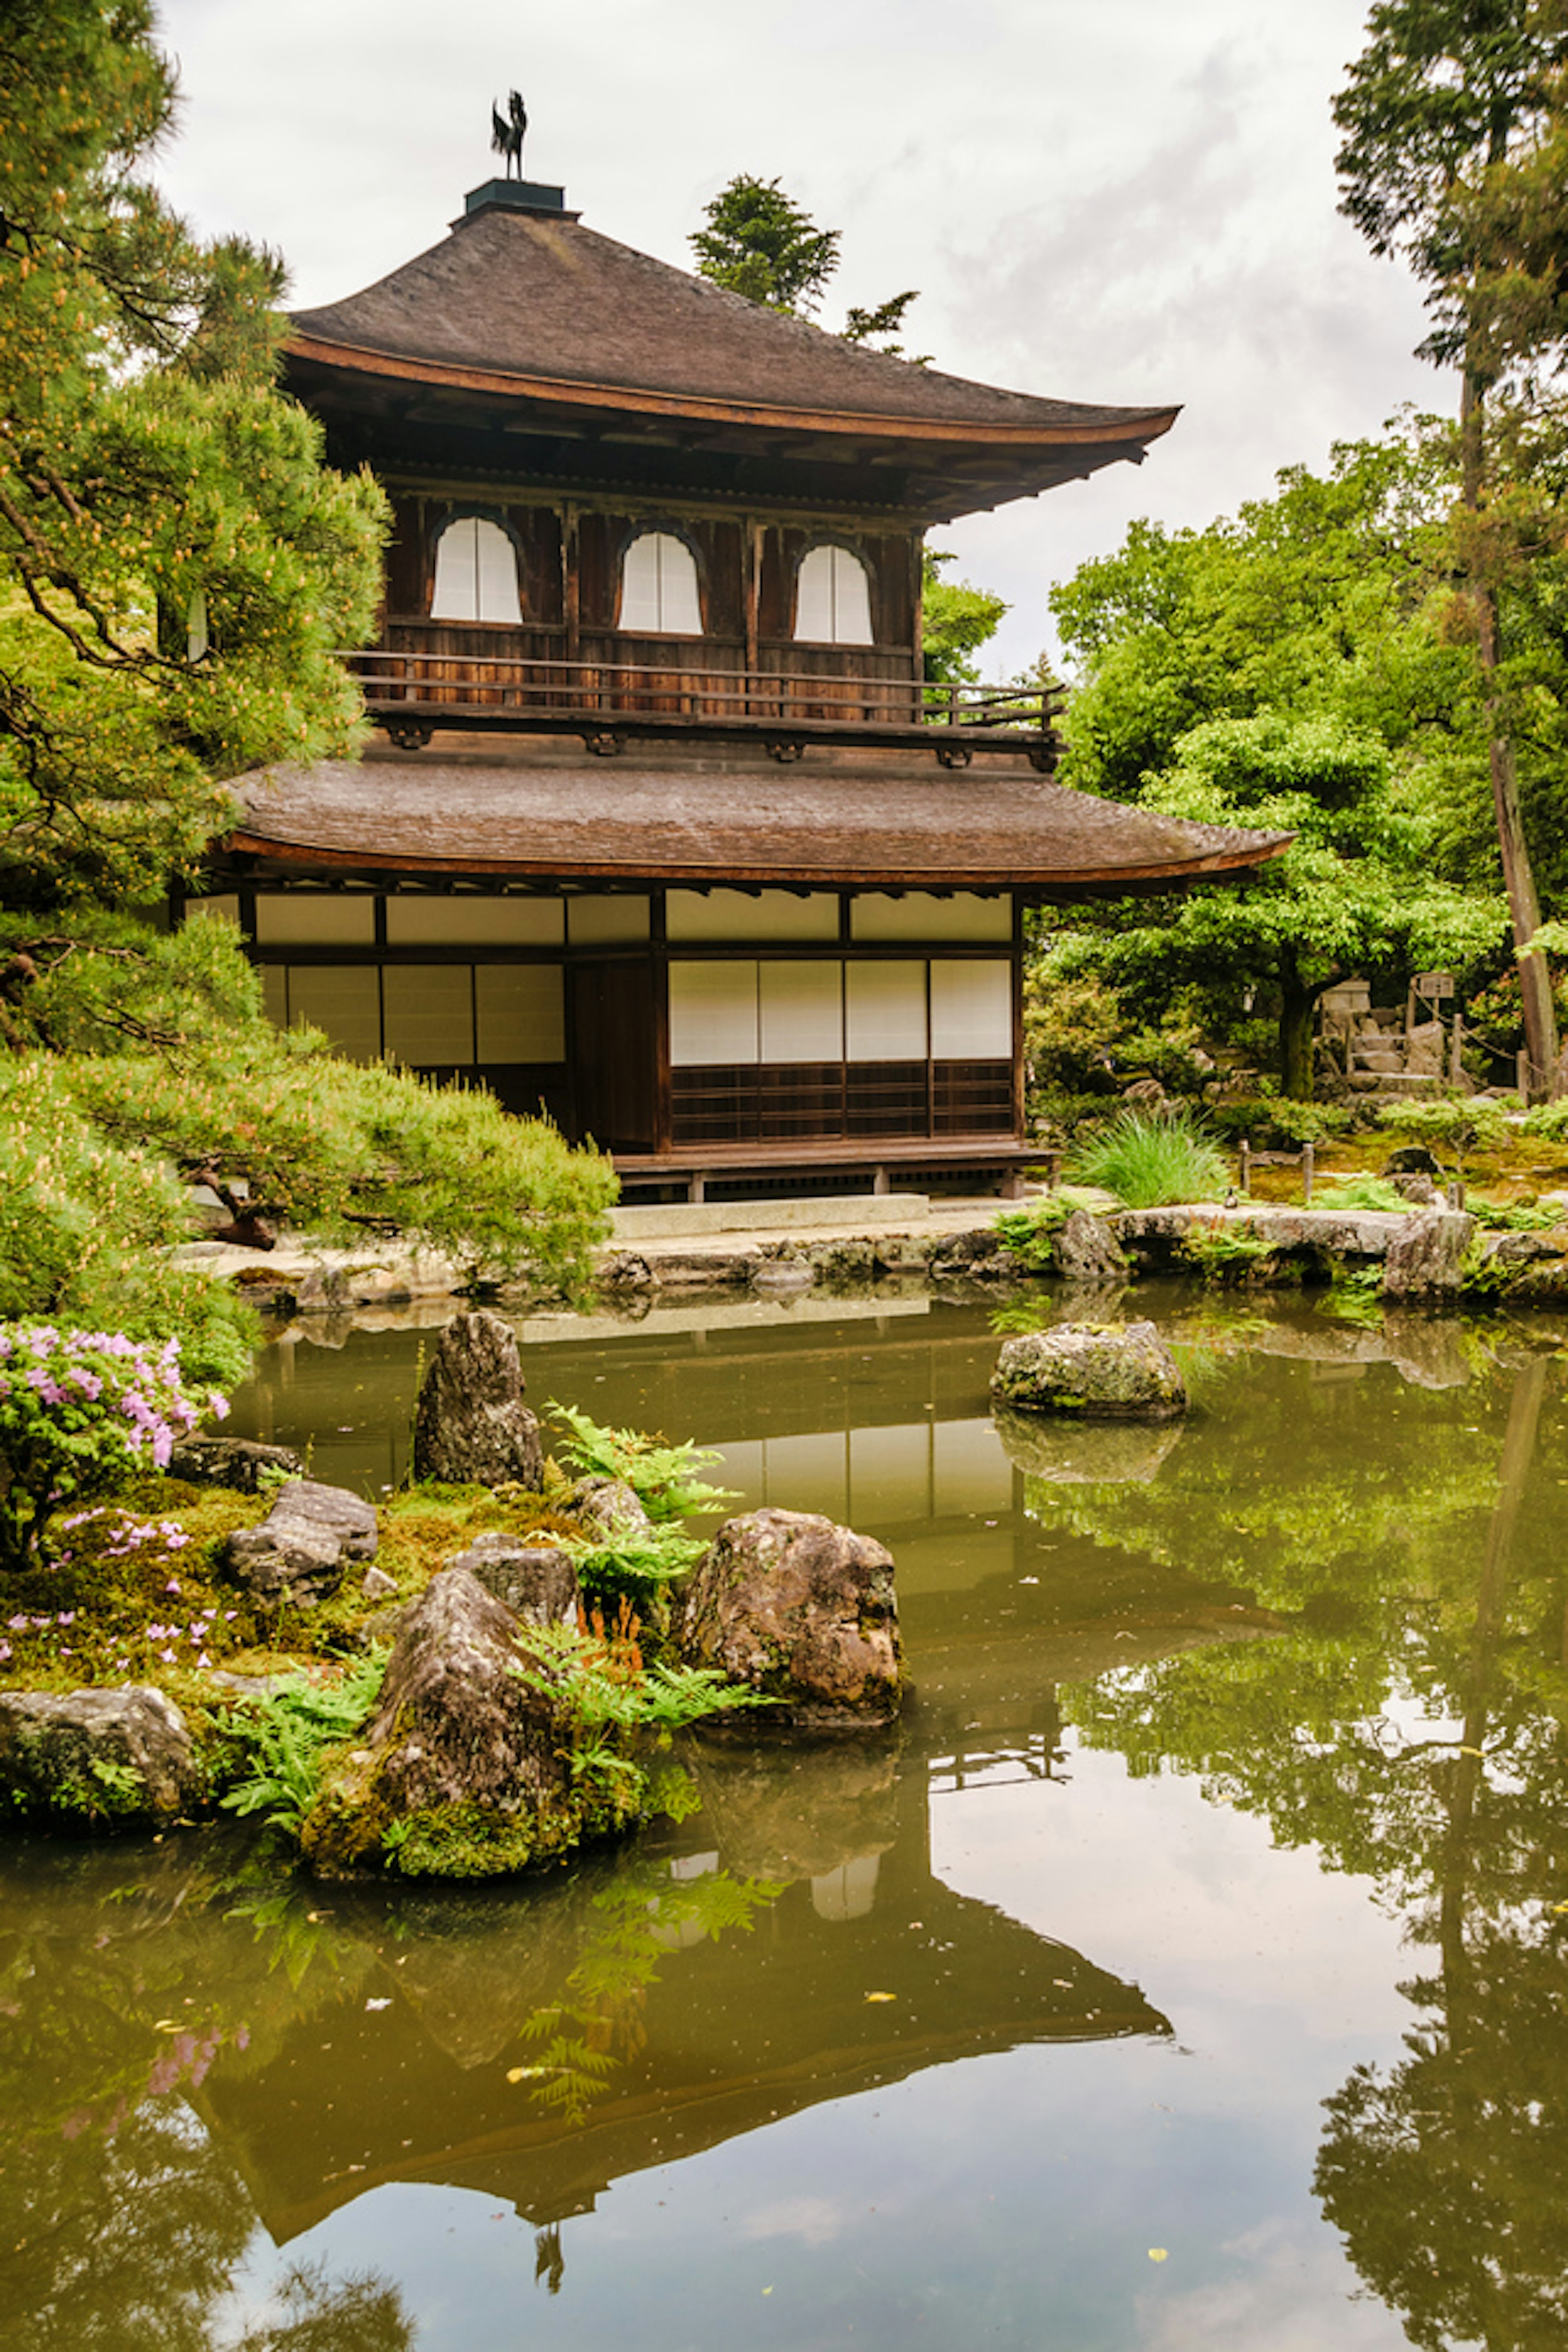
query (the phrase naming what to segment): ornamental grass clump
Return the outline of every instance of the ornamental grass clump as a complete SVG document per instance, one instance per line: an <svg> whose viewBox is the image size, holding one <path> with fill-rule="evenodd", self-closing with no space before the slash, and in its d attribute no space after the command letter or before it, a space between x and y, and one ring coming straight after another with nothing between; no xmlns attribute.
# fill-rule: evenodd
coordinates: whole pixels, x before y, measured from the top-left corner
<svg viewBox="0 0 1568 2352"><path fill-rule="evenodd" d="M205 1411L226 1412L226 1402L215 1395L199 1401L187 1391L182 1374L179 1340L138 1341L121 1333L61 1330L50 1324L0 1326L0 1572L18 1573L46 1557L46 1527L51 1514L65 1506L110 1494L140 1470L166 1468L175 1440L194 1427Z"/></svg>
<svg viewBox="0 0 1568 2352"><path fill-rule="evenodd" d="M1226 1158L1209 1134L1182 1108L1155 1111L1124 1110L1071 1155L1066 1171L1074 1183L1111 1192L1129 1208L1141 1209L1219 1199L1231 1181Z"/></svg>

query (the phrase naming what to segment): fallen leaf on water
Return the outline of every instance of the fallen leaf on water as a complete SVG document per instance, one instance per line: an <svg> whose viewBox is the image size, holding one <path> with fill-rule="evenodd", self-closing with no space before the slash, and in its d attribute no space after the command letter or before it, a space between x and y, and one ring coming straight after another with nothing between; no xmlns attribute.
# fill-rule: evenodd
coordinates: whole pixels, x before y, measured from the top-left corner
<svg viewBox="0 0 1568 2352"><path fill-rule="evenodd" d="M508 2083L515 2084L526 2080L542 2078L552 2070L542 2066L534 2065L529 2066L521 2065L508 2070L506 2077Z"/></svg>
<svg viewBox="0 0 1568 2352"><path fill-rule="evenodd" d="M898 1995L886 1991L869 1991L864 1998L868 2002L890 2002L896 2000Z"/></svg>
<svg viewBox="0 0 1568 2352"><path fill-rule="evenodd" d="M155 2021L153 2030L162 2032L177 2032L184 2030L183 2021L170 2019Z"/></svg>
<svg viewBox="0 0 1568 2352"><path fill-rule="evenodd" d="M367 2011L380 2011L391 2006L391 1997L371 1997L366 2000L364 2006Z"/></svg>
<svg viewBox="0 0 1568 2352"><path fill-rule="evenodd" d="M1150 2248L1148 2252L1150 2260L1158 2263L1163 2263L1168 2259L1168 2250L1162 2248Z"/></svg>
<svg viewBox="0 0 1568 2352"><path fill-rule="evenodd" d="M1461 1754L1484 1759L1484 1751L1476 1747L1461 1744L1458 1752Z"/></svg>

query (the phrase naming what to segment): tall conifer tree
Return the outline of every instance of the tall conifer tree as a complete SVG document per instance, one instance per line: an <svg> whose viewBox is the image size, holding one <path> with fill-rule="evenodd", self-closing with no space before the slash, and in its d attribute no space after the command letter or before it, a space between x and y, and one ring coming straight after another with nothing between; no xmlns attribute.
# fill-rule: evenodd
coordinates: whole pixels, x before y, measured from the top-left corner
<svg viewBox="0 0 1568 2352"><path fill-rule="evenodd" d="M1568 40L1563 0L1380 0L1368 19L1369 40L1332 107L1343 141L1337 158L1343 210L1381 255L1403 251L1426 283L1433 329L1422 354L1461 370L1462 504L1471 519L1480 518L1489 498L1488 402L1510 360L1521 356L1496 335L1495 273L1477 196L1531 157L1550 134L1558 113ZM1532 1093L1554 1085L1558 1055L1555 1018L1544 956L1529 950L1542 917L1521 814L1514 741L1498 674L1501 655L1497 588L1482 551L1482 535L1472 529L1460 541L1488 709L1491 792L1504 878L1521 972Z"/></svg>

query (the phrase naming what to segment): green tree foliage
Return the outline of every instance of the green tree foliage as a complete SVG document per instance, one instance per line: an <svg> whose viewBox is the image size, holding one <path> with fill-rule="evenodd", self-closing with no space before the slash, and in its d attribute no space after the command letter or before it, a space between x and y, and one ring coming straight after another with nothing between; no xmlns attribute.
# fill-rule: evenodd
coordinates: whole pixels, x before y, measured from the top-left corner
<svg viewBox="0 0 1568 2352"><path fill-rule="evenodd" d="M0 145L0 904L32 907L72 898L154 897L173 864L189 867L226 817L225 778L271 756L313 757L351 748L359 725L357 700L331 649L364 636L373 617L385 509L374 482L334 476L321 466L319 427L272 388L280 264L236 240L203 247L161 203L145 170L175 106L172 71L153 43L146 0L63 0L47 9L7 5L0 14L7 94Z"/></svg>
<svg viewBox="0 0 1568 2352"><path fill-rule="evenodd" d="M1394 752L1440 764L1445 797L1463 782L1464 761L1473 761L1478 687L1469 656L1445 638L1434 603L1436 548L1455 487L1441 437L1415 426L1378 441L1336 445L1326 474L1296 466L1279 473L1277 491L1199 530L1173 530L1137 521L1116 553L1087 563L1048 599L1065 647L1080 675L1068 711L1065 781L1116 799L1136 800L1170 762L1187 730L1205 721L1273 714L1334 719L1381 740Z"/></svg>
<svg viewBox="0 0 1568 2352"><path fill-rule="evenodd" d="M992 638L1009 608L1005 599L963 582L944 580L942 568L957 560L951 551L928 549L923 550L922 616L922 657L925 680L931 684L974 683L980 678L974 654Z"/></svg>
<svg viewBox="0 0 1568 2352"><path fill-rule="evenodd" d="M820 228L779 182L739 173L704 207L704 226L688 238L697 257L699 273L716 284L772 310L813 319L839 265L841 231ZM868 343L900 332L909 306L919 298L917 289L906 289L877 306L850 306L841 332L846 341ZM874 344L885 356L906 356L897 341Z"/></svg>
<svg viewBox="0 0 1568 2352"><path fill-rule="evenodd" d="M1516 947L1521 955L1526 1033L1537 1089L1554 1082L1558 1032L1544 956L1530 948L1542 914L1522 806L1506 680L1499 674L1507 649L1496 577L1481 552L1480 523L1499 491L1498 452L1489 433L1488 399L1510 366L1550 371L1560 360L1568 316L1556 284L1568 252L1568 221L1560 194L1568 24L1560 0L1381 0L1369 17L1369 42L1334 102L1343 209L1381 255L1403 251L1426 283L1434 328L1424 354L1460 368L1461 518L1453 550L1466 584L1487 707L1490 788Z"/></svg>
<svg viewBox="0 0 1568 2352"><path fill-rule="evenodd" d="M369 633L379 590L385 501L369 475L347 480L322 465L319 427L274 385L281 265L236 240L204 246L160 201L147 163L176 106L172 69L154 44L148 0L0 1L0 47L8 103L0 121L0 1150L8 1177L0 1219L0 1314L61 1318L145 1337L182 1329L190 1362L214 1379L237 1373L249 1324L236 1304L170 1269L165 1251L191 1229L176 1178L244 1181L280 1215L347 1231L354 1220L388 1219L458 1255L474 1275L533 1272L554 1281L582 1272L615 1185L606 1162L568 1152L551 1129L506 1119L493 1102L337 1063L316 1034L279 1038L263 1017L258 984L231 933L203 922L168 938L121 910L163 898L172 874L190 875L231 814L227 780L260 762L352 751L363 725L359 699L333 650Z"/></svg>
<svg viewBox="0 0 1568 2352"><path fill-rule="evenodd" d="M739 173L704 207L705 226L692 233L689 240L697 257L700 273L717 284L769 308L798 315L810 315L819 307L826 286L838 267L840 231L820 229L777 180Z"/></svg>
<svg viewBox="0 0 1568 2352"><path fill-rule="evenodd" d="M72 935L30 940L32 978L10 1013L13 1054L0 1053L0 1155L9 1177L0 1205L0 1315L68 1319L147 1336L180 1329L193 1367L218 1381L239 1377L249 1325L223 1290L168 1265L166 1248L191 1232L185 1185L203 1181L231 1193L243 1185L262 1215L346 1242L384 1223L455 1257L470 1280L527 1279L568 1287L584 1279L616 1187L608 1160L568 1147L548 1123L510 1118L487 1094L433 1086L383 1066L343 1064L315 1031L277 1032L262 1014L258 980L227 924L201 920L161 935L120 918L82 919Z"/></svg>
<svg viewBox="0 0 1568 2352"><path fill-rule="evenodd" d="M1167 774L1145 796L1149 804L1173 815L1295 835L1289 847L1238 888L1194 893L1167 921L1121 931L1113 965L1182 980L1245 972L1263 986L1277 1003L1280 1076L1287 1095L1309 1100L1312 1091L1311 1024L1317 999L1333 982L1367 966L1474 965L1499 946L1503 922L1497 903L1432 878L1429 864L1433 824L1395 794L1387 751L1374 737L1355 735L1342 722L1268 718L1208 723L1184 736Z"/></svg>
<svg viewBox="0 0 1568 2352"><path fill-rule="evenodd" d="M1236 1011L1244 988L1270 1007L1287 1093L1310 1096L1312 1011L1321 991L1350 972L1433 963L1496 967L1503 928L1485 839L1477 842L1479 699L1472 655L1444 634L1428 556L1450 493L1438 446L1417 436L1338 447L1326 477L1295 467L1280 475L1279 493L1198 532L1136 524L1117 554L1089 564L1051 596L1059 628L1084 675L1068 707L1066 782L1179 816L1296 836L1292 846L1238 887L1194 893L1174 905L1083 918L1056 941L1037 986L1091 971L1118 986L1130 1011L1194 986L1215 1011Z"/></svg>

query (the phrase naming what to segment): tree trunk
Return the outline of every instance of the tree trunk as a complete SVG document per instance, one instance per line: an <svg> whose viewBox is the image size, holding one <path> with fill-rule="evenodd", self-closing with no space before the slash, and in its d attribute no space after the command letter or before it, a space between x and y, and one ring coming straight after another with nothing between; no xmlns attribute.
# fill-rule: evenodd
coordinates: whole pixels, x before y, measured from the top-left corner
<svg viewBox="0 0 1568 2352"><path fill-rule="evenodd" d="M1526 949L1541 923L1540 907L1522 821L1513 744L1498 688L1499 625L1496 593L1485 578L1471 579L1488 730L1490 780L1502 869L1516 951ZM1559 1047L1549 972L1543 954L1524 954L1520 965L1531 1100L1542 1099L1554 1087ZM1465 366L1461 405L1462 499L1471 513L1479 513L1484 501L1484 390L1471 365Z"/></svg>
<svg viewBox="0 0 1568 2352"><path fill-rule="evenodd" d="M1313 1097L1313 1014L1319 991L1310 987L1301 980L1294 955L1284 955L1279 963L1280 1006L1279 1030L1282 1091L1288 1098L1308 1102Z"/></svg>

